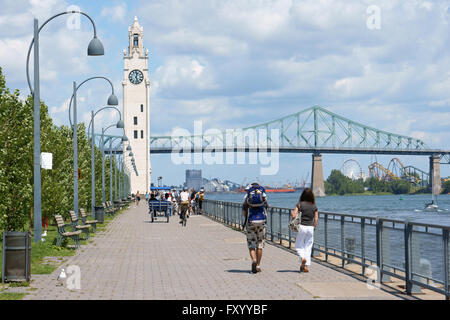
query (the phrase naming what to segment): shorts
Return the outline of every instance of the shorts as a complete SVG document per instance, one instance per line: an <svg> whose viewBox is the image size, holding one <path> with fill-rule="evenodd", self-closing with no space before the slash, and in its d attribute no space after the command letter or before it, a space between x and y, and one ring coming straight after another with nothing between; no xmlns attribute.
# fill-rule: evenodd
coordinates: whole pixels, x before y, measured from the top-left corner
<svg viewBox="0 0 450 320"><path fill-rule="evenodd" d="M247 244L249 249L263 249L264 245L265 235L265 224L253 224L249 222L248 221L246 231L247 229Z"/></svg>

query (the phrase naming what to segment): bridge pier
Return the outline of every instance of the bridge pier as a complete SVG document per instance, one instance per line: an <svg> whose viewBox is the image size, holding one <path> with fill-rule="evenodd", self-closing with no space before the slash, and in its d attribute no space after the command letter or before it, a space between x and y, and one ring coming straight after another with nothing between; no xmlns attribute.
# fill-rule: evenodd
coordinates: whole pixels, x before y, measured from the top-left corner
<svg viewBox="0 0 450 320"><path fill-rule="evenodd" d="M316 197L321 197L325 196L324 179L323 175L322 158L321 154L313 154L312 157L312 169L311 184L311 188L313 192Z"/></svg>
<svg viewBox="0 0 450 320"><path fill-rule="evenodd" d="M432 194L433 195L438 195L440 192L441 187L440 166L440 156L438 155L433 155L431 156L430 157L430 186Z"/></svg>

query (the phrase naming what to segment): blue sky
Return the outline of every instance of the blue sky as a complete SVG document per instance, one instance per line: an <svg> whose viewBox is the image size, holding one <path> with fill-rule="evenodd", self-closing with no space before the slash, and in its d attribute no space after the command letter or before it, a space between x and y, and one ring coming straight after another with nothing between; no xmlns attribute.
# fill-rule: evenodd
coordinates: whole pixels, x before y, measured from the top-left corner
<svg viewBox="0 0 450 320"><path fill-rule="evenodd" d="M194 120L202 119L204 128L240 128L275 119L318 104L347 118L387 131L420 138L434 148L450 149L450 44L449 39L450 1L340 0L309 0L305 1L283 0L230 0L212 1L192 0L124 1L0 0L0 63L10 88L18 88L23 96L28 94L25 73L26 52L32 36L34 16L42 22L53 14L66 10L71 5L78 6L93 17L105 49L105 57L86 57L86 48L92 36L92 28L87 19L82 18L79 30L67 28L67 17L52 21L41 34L41 97L49 105L51 115L57 125L69 125L67 107L73 80L79 82L91 76L102 75L113 80L120 102L122 97L123 50L128 44L127 33L135 15L144 29L144 46L150 50L151 110L151 135L167 134L177 127L193 130ZM168 155L152 155L153 182L162 175L165 183L178 184L184 182L186 168L202 169L204 178L221 177L240 182L258 177L265 183L278 184L300 180L311 171L311 154L288 155L280 154L280 171L274 176L259 176L259 165L173 165ZM87 121L91 109L104 105L110 89L101 80L84 87L79 93L79 119ZM372 156L323 155L325 176L349 158L357 158L366 172ZM380 9L380 29L369 29L367 25L369 5ZM428 158L411 156L400 158L405 165L414 165L428 171ZM113 113L104 112L96 122L98 126L110 124L117 116ZM441 165L441 176L450 176L450 165ZM378 156L377 160L386 166L392 157Z"/></svg>

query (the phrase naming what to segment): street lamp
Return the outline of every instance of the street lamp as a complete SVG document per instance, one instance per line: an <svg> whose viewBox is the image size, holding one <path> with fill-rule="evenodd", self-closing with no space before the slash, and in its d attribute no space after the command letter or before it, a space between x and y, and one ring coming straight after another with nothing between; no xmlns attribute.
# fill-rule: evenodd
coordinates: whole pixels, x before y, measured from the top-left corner
<svg viewBox="0 0 450 320"><path fill-rule="evenodd" d="M94 123L94 119L97 114L101 111L107 109L114 109L118 111L120 118L116 125L117 128L124 128L124 124L121 118L121 113L119 109L113 106L108 106L102 108L95 112L92 109L91 114L91 120L88 127L88 140L89 138L89 130L92 126L91 141L91 209L91 213L94 218L95 216L95 151L95 142Z"/></svg>
<svg viewBox="0 0 450 320"><path fill-rule="evenodd" d="M118 100L114 93L114 88L112 82L108 78L101 76L95 76L87 79L82 82L77 86L75 81L73 84L73 93L71 99L69 103L69 119L70 123L73 128L73 143L74 165L74 211L78 218L78 160L77 137L77 103L76 94L78 89L85 83L91 80L97 79L101 79L106 80L110 84L112 92L110 96L108 97L107 102L108 105L117 106L118 104ZM71 110L72 100L74 105L73 115L74 119L74 123L72 123Z"/></svg>
<svg viewBox="0 0 450 320"><path fill-rule="evenodd" d="M104 203L106 199L105 192L105 166L104 157L105 155L104 148L108 140L112 143L111 137L115 137L114 136L106 135L106 137L108 137L105 142L104 136L105 138L105 133L107 130L115 125L113 124L104 129L103 127L102 130L101 141L102 161L102 198ZM126 149L127 150L131 151L131 147L129 144ZM112 163L111 164L111 175L112 173ZM111 193L111 199L110 199L112 202L112 190ZM111 191L112 189L112 184L111 185ZM111 150L111 146L110 144L110 148ZM112 157L111 160L112 161ZM112 183L112 179L111 182Z"/></svg>
<svg viewBox="0 0 450 320"><path fill-rule="evenodd" d="M88 46L87 54L90 56L95 56L104 55L104 49L102 43L97 37L95 24L91 17L84 12L72 10L73 11L66 11L55 15L48 19L39 27L38 19L34 19L34 35L29 47L26 62L26 70L27 80L30 92L33 96L34 112L34 151L33 155L34 191L34 241L37 242L41 240L42 224L41 220L42 216L41 197L41 189L40 154L41 150L40 145L40 86L39 63L39 33L46 24L53 19L59 16L67 14L76 13L86 16L92 23L94 32L94 36ZM29 62L31 51L34 44L34 88L32 88L29 73Z"/></svg>
<svg viewBox="0 0 450 320"><path fill-rule="evenodd" d="M113 199L113 191L112 193L113 188L112 184L113 178L113 159L115 159L114 155L119 151L123 151L121 150L117 150L117 146L118 147L124 142L128 141L128 139L125 135L121 136L105 135L107 138L103 143L104 146L109 140L109 150L111 162L110 160L110 200L112 203ZM115 194L117 199L117 183L116 166L114 166ZM116 140L117 139L121 139L121 140L115 148L113 150L112 144L114 140Z"/></svg>

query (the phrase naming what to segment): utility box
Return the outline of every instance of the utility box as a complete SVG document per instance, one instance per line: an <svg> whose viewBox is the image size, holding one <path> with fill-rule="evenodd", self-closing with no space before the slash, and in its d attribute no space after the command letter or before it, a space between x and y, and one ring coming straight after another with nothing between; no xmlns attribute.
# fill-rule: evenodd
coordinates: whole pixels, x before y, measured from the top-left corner
<svg viewBox="0 0 450 320"><path fill-rule="evenodd" d="M13 280L30 282L31 270L31 236L30 232L25 232L5 231L3 234L3 239L2 282L5 282Z"/></svg>

